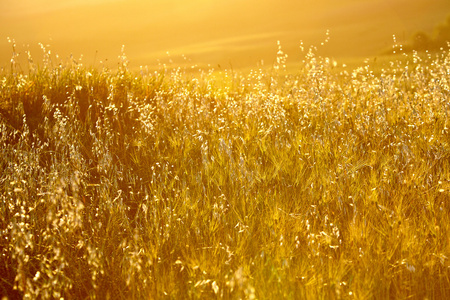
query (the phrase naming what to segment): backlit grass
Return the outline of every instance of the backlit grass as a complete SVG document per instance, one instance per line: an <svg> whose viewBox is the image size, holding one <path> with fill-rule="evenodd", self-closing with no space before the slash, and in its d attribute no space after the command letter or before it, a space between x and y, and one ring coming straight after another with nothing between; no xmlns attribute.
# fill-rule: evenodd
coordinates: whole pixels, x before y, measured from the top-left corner
<svg viewBox="0 0 450 300"><path fill-rule="evenodd" d="M380 66L370 61L354 69L345 68L310 51L294 71L286 71L286 58L280 48L274 68L241 73L234 71L206 71L194 73L181 69L133 72L128 69L125 55L120 56L118 70L86 68L78 61L58 59L45 49L44 61L38 65L30 59L29 66L18 66L13 56L10 69L2 71L0 79L0 252L0 294L9 298L76 299L96 298L127 299L199 298L204 299L358 299L414 298L443 299L450 297L450 119L450 51L446 50L433 54L400 56Z"/></svg>

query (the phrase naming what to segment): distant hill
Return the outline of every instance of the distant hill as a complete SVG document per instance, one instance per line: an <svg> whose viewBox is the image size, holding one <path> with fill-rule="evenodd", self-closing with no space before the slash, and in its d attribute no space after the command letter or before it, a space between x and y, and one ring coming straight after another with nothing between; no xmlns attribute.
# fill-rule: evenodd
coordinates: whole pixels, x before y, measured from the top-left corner
<svg viewBox="0 0 450 300"><path fill-rule="evenodd" d="M313 1L241 0L193 1L167 0L140 1L136 0L95 1L15 0L0 3L0 66L7 67L11 56L11 46L7 41L7 37L15 38L21 58L25 60L25 50L30 49L33 56L39 56L41 52L37 43L49 44L55 53L65 59L72 53L76 59L82 55L85 64L99 65L101 61L112 66L117 65L117 57L123 44L132 66L146 65L154 66L160 63L179 65L183 64L216 65L239 67L253 66L263 59L268 65L274 61L277 48L277 40L280 40L284 51L289 54L288 61L298 61L303 56L299 48L301 40L307 45L317 45L321 54L338 58L378 55L383 49L392 48L394 34L400 43L406 44L415 33L423 32L422 36L432 36L435 24L444 20L450 13L450 1L446 0L319 0ZM326 38L326 30L330 30L330 41L323 47L319 46ZM170 51L170 57L165 53Z"/></svg>
<svg viewBox="0 0 450 300"><path fill-rule="evenodd" d="M425 32L421 31L417 32L412 36L412 40L408 47L418 50L437 50L443 47L448 47L450 40L450 14L444 23L441 23L436 26L431 36L427 35Z"/></svg>

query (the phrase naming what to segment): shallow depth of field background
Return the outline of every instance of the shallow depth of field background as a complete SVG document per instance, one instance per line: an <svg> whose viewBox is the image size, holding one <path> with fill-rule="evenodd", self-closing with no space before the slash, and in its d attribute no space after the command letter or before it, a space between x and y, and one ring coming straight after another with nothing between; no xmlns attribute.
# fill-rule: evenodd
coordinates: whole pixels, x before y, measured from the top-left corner
<svg viewBox="0 0 450 300"><path fill-rule="evenodd" d="M450 2L446 0L345 0L341 1L325 0L310 1L278 0L154 0L150 1L134 0L97 0L93 1L75 0L62 1L50 0L5 0L0 3L0 67L9 62L11 48L6 38L15 38L19 49L28 48L36 55L42 54L37 43L48 45L64 59L72 54L77 59L83 54L86 64L98 66L101 62L117 67L116 58L124 44L133 69L141 65L158 66L158 61L168 64L205 66L209 64L214 67L229 68L253 67L262 60L269 65L273 63L277 39L281 42L285 51L293 62L300 59L299 47L302 40L307 47L312 44L318 46L326 39L325 33L330 30L331 39L321 51L326 56L335 58L364 57L376 55L392 45L394 34L402 45L418 30L430 34L437 23L443 22L450 11ZM169 51L171 58L166 57Z"/></svg>

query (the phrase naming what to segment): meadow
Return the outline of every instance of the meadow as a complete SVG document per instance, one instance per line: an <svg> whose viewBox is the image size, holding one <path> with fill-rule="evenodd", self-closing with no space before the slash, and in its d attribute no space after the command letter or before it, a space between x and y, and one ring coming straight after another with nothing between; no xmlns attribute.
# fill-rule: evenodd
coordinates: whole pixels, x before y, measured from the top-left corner
<svg viewBox="0 0 450 300"><path fill-rule="evenodd" d="M187 68L130 70L124 53L119 57L117 69L87 67L79 60L58 58L43 46L43 60L37 64L29 54L28 65L18 65L14 44L11 66L0 73L0 297L8 299L386 299L444 299L450 297L450 50L446 48L434 53L412 53L393 56L383 62L368 60L354 69L320 56L311 48L305 51L303 60L287 71L287 58L280 46L273 66L244 72L230 70L190 72Z"/></svg>

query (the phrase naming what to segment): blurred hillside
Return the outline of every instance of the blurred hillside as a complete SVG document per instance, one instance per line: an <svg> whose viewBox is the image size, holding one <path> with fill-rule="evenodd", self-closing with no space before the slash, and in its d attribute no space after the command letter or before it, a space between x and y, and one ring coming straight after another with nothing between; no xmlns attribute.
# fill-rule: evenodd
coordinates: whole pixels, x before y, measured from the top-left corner
<svg viewBox="0 0 450 300"><path fill-rule="evenodd" d="M156 66L160 63L178 65L208 65L239 68L254 65L263 60L270 65L276 57L278 39L289 57L289 61L298 61L302 56L299 47L302 40L305 46L317 45L321 54L337 58L373 56L392 46L392 36L396 35L399 42L405 44L414 33L421 31L431 36L435 23L443 21L450 12L450 0L351 0L339 1L325 0L309 1L241 0L193 1L170 0L143 1L139 0L90 1L78 0L63 1L49 0L5 0L0 3L0 67L8 66L12 51L11 46L7 41L7 37L15 39L20 57L26 59L25 50L30 50L37 61L41 52L38 44L51 45L52 53L58 53L63 59L72 56L77 59L83 55L84 64L97 66L101 63L117 66L117 59L123 44L131 63L131 68L143 65ZM327 29L330 33L330 40L323 48L319 45L326 40Z"/></svg>
<svg viewBox="0 0 450 300"><path fill-rule="evenodd" d="M447 47L450 42L450 14L445 22L438 24L434 29L432 35L428 35L426 32L420 31L414 34L407 48L417 50L432 50L436 51L443 47Z"/></svg>

